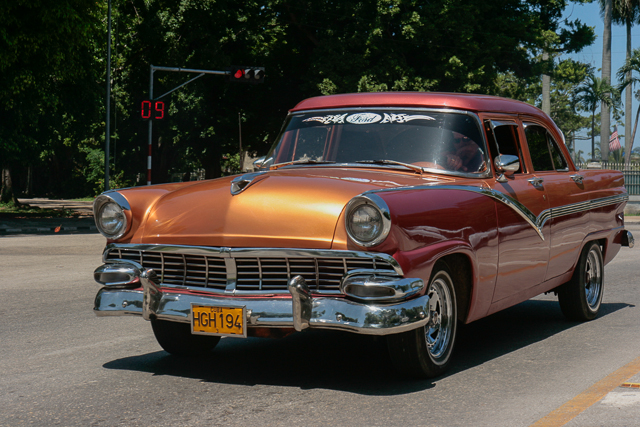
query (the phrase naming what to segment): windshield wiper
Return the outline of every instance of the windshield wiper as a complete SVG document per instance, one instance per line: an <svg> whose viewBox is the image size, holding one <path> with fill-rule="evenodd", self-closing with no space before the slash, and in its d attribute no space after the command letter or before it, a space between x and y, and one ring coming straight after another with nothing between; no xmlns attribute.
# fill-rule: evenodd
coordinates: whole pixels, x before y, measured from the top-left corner
<svg viewBox="0 0 640 427"><path fill-rule="evenodd" d="M415 165L407 163L391 160L381 159L376 160L365 160L355 161L355 163L371 164L386 165L395 165L402 166L406 168L410 169L419 173L422 175L424 171L422 167Z"/></svg>
<svg viewBox="0 0 640 427"><path fill-rule="evenodd" d="M299 160L280 163L271 165L269 169L276 169L280 167L292 165L303 164L332 164L336 162L332 161L326 161L318 160L306 159L304 159Z"/></svg>

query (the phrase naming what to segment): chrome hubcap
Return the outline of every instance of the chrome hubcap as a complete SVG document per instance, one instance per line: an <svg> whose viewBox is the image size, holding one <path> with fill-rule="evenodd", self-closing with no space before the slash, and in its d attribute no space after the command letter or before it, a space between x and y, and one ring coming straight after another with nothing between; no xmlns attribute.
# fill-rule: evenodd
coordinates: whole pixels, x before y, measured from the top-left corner
<svg viewBox="0 0 640 427"><path fill-rule="evenodd" d="M453 324L451 320L453 313L452 299L449 287L447 283L448 275L442 273L431 282L428 292L429 298L429 308L430 320L425 329L427 348L433 358L437 359L443 356L447 350L451 339Z"/></svg>
<svg viewBox="0 0 640 427"><path fill-rule="evenodd" d="M591 250L588 255L585 267L585 294L587 303L592 310L594 310L598 307L602 286L602 267L600 258L595 250Z"/></svg>

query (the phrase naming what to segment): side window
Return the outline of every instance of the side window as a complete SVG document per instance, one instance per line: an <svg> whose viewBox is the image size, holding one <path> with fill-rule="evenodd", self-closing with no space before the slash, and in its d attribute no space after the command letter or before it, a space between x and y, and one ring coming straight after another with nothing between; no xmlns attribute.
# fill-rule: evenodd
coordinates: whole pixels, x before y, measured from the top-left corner
<svg viewBox="0 0 640 427"><path fill-rule="evenodd" d="M518 128L516 123L508 122L501 122L486 120L485 123L485 128L492 157L494 158L500 155L512 155L517 156L520 160L520 169L515 173L521 173L523 164L518 135Z"/></svg>
<svg viewBox="0 0 640 427"><path fill-rule="evenodd" d="M530 153L534 171L539 171L568 170L567 164L556 142L545 128L541 126L533 124L525 124L525 133Z"/></svg>
<svg viewBox="0 0 640 427"><path fill-rule="evenodd" d="M555 168L555 170L560 171L567 171L568 167L567 163L557 143L553 137L548 133L548 139L551 155Z"/></svg>

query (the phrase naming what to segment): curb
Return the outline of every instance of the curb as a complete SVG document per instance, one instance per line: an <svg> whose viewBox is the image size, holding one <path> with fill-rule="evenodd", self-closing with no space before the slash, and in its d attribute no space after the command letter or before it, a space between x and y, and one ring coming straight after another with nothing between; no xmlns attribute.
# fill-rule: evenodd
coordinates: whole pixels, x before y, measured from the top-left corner
<svg viewBox="0 0 640 427"><path fill-rule="evenodd" d="M27 234L38 234L49 233L53 234L84 233L98 233L97 226L58 226L56 227L42 227L0 228L0 236L4 235Z"/></svg>
<svg viewBox="0 0 640 427"><path fill-rule="evenodd" d="M61 234L78 234L99 233L93 218L50 218L28 219L19 218L17 219L0 219L0 237L12 235L22 235L27 234L31 235L38 234L46 235Z"/></svg>

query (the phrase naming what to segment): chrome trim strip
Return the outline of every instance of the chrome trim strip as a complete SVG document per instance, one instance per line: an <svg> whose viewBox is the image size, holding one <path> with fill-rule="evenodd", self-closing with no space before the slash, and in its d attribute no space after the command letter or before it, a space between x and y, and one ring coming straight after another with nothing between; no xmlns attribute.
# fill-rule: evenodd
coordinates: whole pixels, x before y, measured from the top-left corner
<svg viewBox="0 0 640 427"><path fill-rule="evenodd" d="M485 187L466 186L458 185L418 185L420 186L403 187L371 190L361 194L364 195L396 191L411 190L453 190L474 192L491 198L506 205L512 209L526 221L537 233L542 240L545 240L543 232L543 228L547 220L573 214L587 211L603 207L628 201L629 197L627 193L619 195L605 197L544 210L536 217L528 208L518 201L510 196L497 190Z"/></svg>
<svg viewBox="0 0 640 427"><path fill-rule="evenodd" d="M124 196L114 189L115 190L109 190L100 194L100 196L104 196L109 198L119 205L122 209L127 210L131 210L130 205L128 201ZM95 205L95 199L94 201L94 207ZM95 215L95 210L94 213Z"/></svg>

